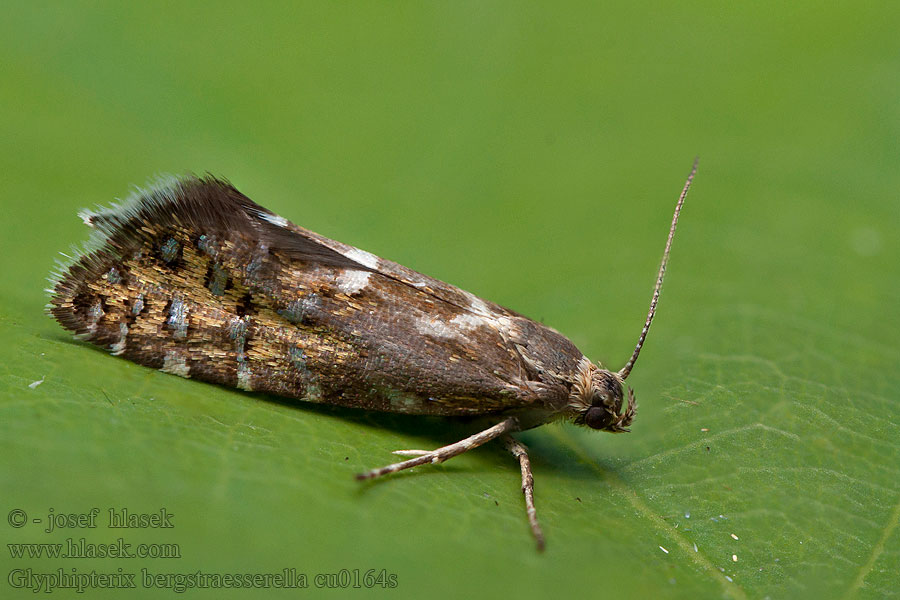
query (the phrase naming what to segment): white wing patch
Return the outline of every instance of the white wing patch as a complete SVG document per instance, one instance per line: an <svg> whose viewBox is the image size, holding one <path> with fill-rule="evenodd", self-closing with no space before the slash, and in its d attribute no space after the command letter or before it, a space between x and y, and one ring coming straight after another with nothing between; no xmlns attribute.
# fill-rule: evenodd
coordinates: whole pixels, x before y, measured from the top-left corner
<svg viewBox="0 0 900 600"><path fill-rule="evenodd" d="M277 215L264 213L261 212L257 214L260 218L276 226L283 228L287 228L289 224L288 220L281 216Z"/></svg>
<svg viewBox="0 0 900 600"><path fill-rule="evenodd" d="M252 372L250 366L245 362L239 362L237 368L237 388L247 391L253 391L252 382Z"/></svg>
<svg viewBox="0 0 900 600"><path fill-rule="evenodd" d="M478 315L494 319L498 316L488 306L485 301L471 293L461 289L469 301L469 305L468 309Z"/></svg>
<svg viewBox="0 0 900 600"><path fill-rule="evenodd" d="M111 353L115 356L120 355L125 352L128 332L128 326L124 323L119 323L119 338L110 348Z"/></svg>
<svg viewBox="0 0 900 600"><path fill-rule="evenodd" d="M485 318L480 316L468 313L462 313L451 319L451 323L464 331L469 331L478 327L487 325Z"/></svg>
<svg viewBox="0 0 900 600"><path fill-rule="evenodd" d="M415 324L416 329L422 334L437 338L449 339L450 338L465 338L462 334L456 327L448 326L443 320L436 318L429 318L425 317L416 319Z"/></svg>
<svg viewBox="0 0 900 600"><path fill-rule="evenodd" d="M183 377L188 378L190 377L190 369L184 356L180 355L175 350L170 350L165 352L163 366L160 370L164 372Z"/></svg>
<svg viewBox="0 0 900 600"><path fill-rule="evenodd" d="M437 338L446 339L454 338L463 340L467 340L466 334L478 327L491 327L496 325L494 320L468 313L460 313L447 322L439 318L422 317L415 320L415 328L422 334Z"/></svg>
<svg viewBox="0 0 900 600"><path fill-rule="evenodd" d="M337 278L336 283L339 290L344 293L350 295L357 293L363 289L368 285L371 276L371 272L354 269L344 269Z"/></svg>
<svg viewBox="0 0 900 600"><path fill-rule="evenodd" d="M373 254L357 248L351 247L341 253L346 257L373 270L378 270L379 258Z"/></svg>

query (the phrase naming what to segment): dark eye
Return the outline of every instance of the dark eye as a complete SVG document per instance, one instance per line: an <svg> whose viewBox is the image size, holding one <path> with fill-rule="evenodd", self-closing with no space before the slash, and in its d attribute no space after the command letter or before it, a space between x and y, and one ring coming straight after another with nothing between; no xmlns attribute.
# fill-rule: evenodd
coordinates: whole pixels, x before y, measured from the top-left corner
<svg viewBox="0 0 900 600"><path fill-rule="evenodd" d="M611 424L613 415L605 408L597 406L592 406L584 413L584 423L589 427L595 429L606 429Z"/></svg>

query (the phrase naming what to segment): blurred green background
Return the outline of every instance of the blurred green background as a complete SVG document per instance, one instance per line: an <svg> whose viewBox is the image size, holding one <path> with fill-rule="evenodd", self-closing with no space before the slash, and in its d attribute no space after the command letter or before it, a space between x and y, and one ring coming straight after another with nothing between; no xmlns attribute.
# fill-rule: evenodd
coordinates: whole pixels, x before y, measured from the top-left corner
<svg viewBox="0 0 900 600"><path fill-rule="evenodd" d="M115 507L175 514L174 529L44 531L41 525L1 526L5 543L88 541L180 544L181 559L1 559L4 581L11 570L185 573L299 572L309 574L374 569L397 575L397 588L346 591L387 597L579 597L880 598L900 594L900 235L900 14L895 3L545 3L214 3L6 3L0 23L0 183L4 213L0 223L0 449L3 516L18 508L32 517ZM307 228L384 256L542 320L567 335L588 355L618 369L630 354L643 320L674 202L695 154L701 154L700 171L682 218L657 319L632 378L641 407L632 434L614 437L559 424L528 432L548 550L536 554L525 517L517 466L499 445L365 486L351 475L391 460L391 449L444 445L467 431L452 423L298 405L160 374L76 342L43 313L45 278L58 254L88 237L75 212L123 196L156 173L206 172L225 176L252 199ZM194 590L193 597L258 597L261 590ZM173 591L93 592L102 597L172 597ZM2 597L34 596L5 582ZM309 594L336 597L342 590L317 590L311 578Z"/></svg>

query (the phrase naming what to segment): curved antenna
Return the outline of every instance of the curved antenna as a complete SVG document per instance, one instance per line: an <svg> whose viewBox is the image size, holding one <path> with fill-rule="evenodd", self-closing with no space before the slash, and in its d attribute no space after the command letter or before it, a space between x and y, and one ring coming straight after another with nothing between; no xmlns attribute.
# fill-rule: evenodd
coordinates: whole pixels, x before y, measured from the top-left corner
<svg viewBox="0 0 900 600"><path fill-rule="evenodd" d="M699 155L694 161L692 168L676 205L661 264L646 321L633 354L627 363L618 373L619 377L624 380L628 377L640 353L643 344L645 340L655 313L670 251L679 216L687 194L697 170L699 159Z"/></svg>

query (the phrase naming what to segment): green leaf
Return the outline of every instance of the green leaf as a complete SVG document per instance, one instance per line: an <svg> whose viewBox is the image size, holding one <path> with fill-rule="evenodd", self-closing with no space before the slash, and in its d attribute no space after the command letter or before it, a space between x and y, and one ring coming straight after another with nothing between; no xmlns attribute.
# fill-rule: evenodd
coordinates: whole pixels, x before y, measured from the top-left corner
<svg viewBox="0 0 900 600"><path fill-rule="evenodd" d="M867 598L897 597L900 561L900 280L897 11L892 6L803 3L741 5L722 13L705 4L528 6L493 3L261 7L238 3L211 11L199 5L11 4L0 24L4 85L0 86L4 215L0 222L0 450L6 544L116 542L180 553L178 558L17 558L4 546L2 597L33 597L9 573L135 572L137 588L122 597L161 597L154 574L297 572L308 576L309 592L367 572L396 576L397 587L367 591L384 597ZM191 381L146 369L76 341L42 313L44 279L57 252L88 237L75 211L114 199L157 172L210 171L228 177L254 200L299 224L461 286L558 328L591 357L617 368L626 360L640 331L675 198L696 152L702 164L681 223L654 327L631 378L640 406L632 434L611 436L556 423L521 434L533 459L538 514L547 536L547 552L537 553L526 520L517 464L498 444L373 482L356 482L353 474L393 461L391 450L443 446L471 432L464 424L307 405ZM109 529L108 509L172 514L173 528ZM47 529L47 514L89 514L98 508L97 527ZM199 597L256 597L260 591L209 588L189 591Z"/></svg>

